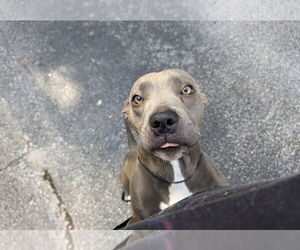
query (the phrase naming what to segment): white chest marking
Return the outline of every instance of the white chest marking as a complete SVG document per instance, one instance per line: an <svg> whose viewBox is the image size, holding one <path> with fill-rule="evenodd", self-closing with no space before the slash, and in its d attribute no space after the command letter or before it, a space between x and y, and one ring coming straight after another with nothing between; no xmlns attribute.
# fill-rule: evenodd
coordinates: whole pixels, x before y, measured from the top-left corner
<svg viewBox="0 0 300 250"><path fill-rule="evenodd" d="M171 184L171 186L169 188L169 203L167 204L163 202L160 203L160 209L162 210L175 203L191 195L192 193L192 191L191 193L184 182L176 184ZM174 176L174 182L184 180L184 178L181 172L180 165L178 160L175 160L170 162L173 168Z"/></svg>

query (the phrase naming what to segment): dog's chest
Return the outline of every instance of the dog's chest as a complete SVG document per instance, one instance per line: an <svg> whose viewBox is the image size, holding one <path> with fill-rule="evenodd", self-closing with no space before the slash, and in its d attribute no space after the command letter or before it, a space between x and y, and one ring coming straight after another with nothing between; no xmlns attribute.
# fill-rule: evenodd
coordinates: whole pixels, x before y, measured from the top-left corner
<svg viewBox="0 0 300 250"><path fill-rule="evenodd" d="M171 184L169 187L169 201L167 204L163 202L160 203L160 209L162 209L162 210L187 197L191 195L193 193L189 191L189 190L184 181L181 183L175 184ZM174 182L184 180L184 178L181 172L180 165L178 160L176 160L170 162L172 166L174 174Z"/></svg>

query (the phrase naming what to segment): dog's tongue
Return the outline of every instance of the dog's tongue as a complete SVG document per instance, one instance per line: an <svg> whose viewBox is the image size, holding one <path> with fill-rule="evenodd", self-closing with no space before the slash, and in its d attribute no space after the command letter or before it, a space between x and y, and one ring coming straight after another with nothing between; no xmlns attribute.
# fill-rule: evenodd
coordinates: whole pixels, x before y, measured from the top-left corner
<svg viewBox="0 0 300 250"><path fill-rule="evenodd" d="M179 144L173 143L165 143L165 144L160 147L162 148L175 147L179 146Z"/></svg>

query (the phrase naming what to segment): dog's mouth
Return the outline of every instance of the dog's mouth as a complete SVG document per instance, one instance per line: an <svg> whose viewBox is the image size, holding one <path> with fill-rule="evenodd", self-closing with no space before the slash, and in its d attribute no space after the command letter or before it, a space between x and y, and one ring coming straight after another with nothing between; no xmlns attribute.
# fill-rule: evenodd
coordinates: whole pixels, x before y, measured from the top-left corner
<svg viewBox="0 0 300 250"><path fill-rule="evenodd" d="M155 150L158 151L167 155L170 155L175 154L180 151L182 146L178 145L180 144L174 143L167 143L163 144L159 149Z"/></svg>
<svg viewBox="0 0 300 250"><path fill-rule="evenodd" d="M186 146L175 143L165 143L158 148L154 150L153 149L153 154L158 157L164 160L169 160L167 161L175 160L179 158L183 155L183 153L187 151L187 147Z"/></svg>

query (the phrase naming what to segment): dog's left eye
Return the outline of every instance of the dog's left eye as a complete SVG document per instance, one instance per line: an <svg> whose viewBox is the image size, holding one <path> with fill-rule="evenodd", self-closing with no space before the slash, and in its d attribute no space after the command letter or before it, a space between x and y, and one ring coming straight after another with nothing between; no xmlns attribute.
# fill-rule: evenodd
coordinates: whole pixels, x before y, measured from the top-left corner
<svg viewBox="0 0 300 250"><path fill-rule="evenodd" d="M142 103L144 101L143 97L142 97L139 95L135 95L132 97L132 101L134 104L138 104L137 105Z"/></svg>
<svg viewBox="0 0 300 250"><path fill-rule="evenodd" d="M185 95L189 95L193 93L194 91L192 87L193 86L187 85L183 87L181 91L181 94Z"/></svg>

